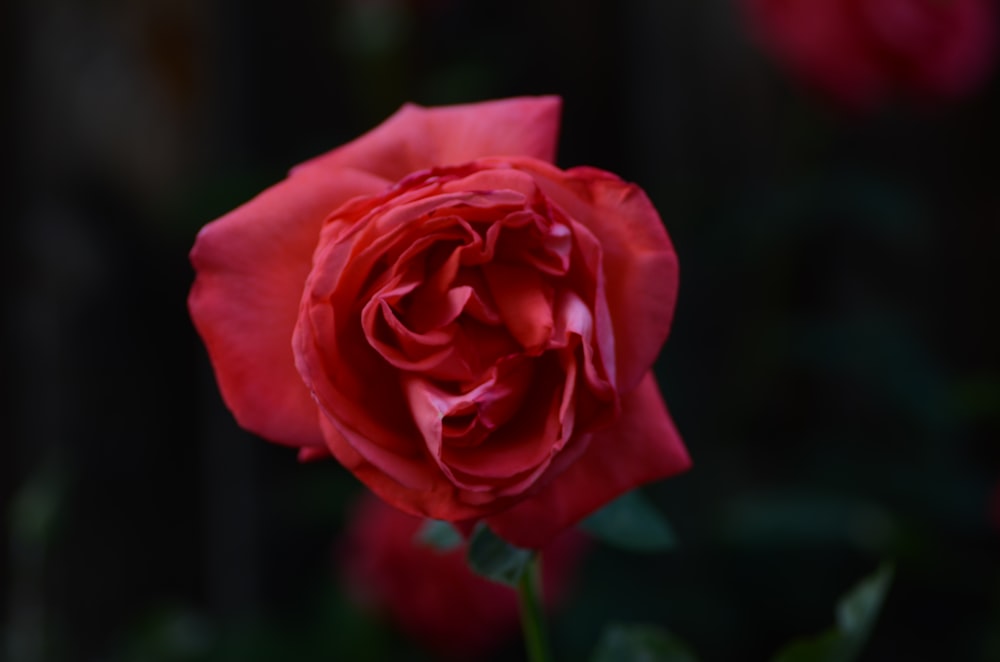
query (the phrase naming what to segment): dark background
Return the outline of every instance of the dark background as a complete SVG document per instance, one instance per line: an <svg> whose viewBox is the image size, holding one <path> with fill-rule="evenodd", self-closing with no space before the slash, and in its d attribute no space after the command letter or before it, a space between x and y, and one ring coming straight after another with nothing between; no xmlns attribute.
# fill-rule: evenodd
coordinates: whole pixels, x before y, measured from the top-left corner
<svg viewBox="0 0 1000 662"><path fill-rule="evenodd" d="M185 256L199 227L281 178L291 165L358 136L408 100L434 104L553 92L566 100L558 165L596 165L642 185L659 208L681 258L682 282L675 328L658 365L661 384L696 463L692 472L646 490L673 522L681 544L669 554L641 558L601 547L590 555L573 602L553 623L561 659L583 659L606 621L645 621L667 626L710 660L764 660L785 641L829 626L836 597L885 559L896 560L896 580L864 660L1000 660L1000 523L991 524L990 497L1000 478L1000 266L1000 83L996 75L972 98L928 108L898 103L866 115L844 113L802 88L757 48L731 2L540 0L529 2L389 1L10 0L0 8L4 214L0 258L3 312L0 495L7 544L0 549L0 629L9 661L417 659L420 653L340 595L331 551L357 483L333 462L299 465L294 453L240 432L219 399L204 351L187 317L185 298L193 276ZM516 640L500 659L518 659Z"/></svg>

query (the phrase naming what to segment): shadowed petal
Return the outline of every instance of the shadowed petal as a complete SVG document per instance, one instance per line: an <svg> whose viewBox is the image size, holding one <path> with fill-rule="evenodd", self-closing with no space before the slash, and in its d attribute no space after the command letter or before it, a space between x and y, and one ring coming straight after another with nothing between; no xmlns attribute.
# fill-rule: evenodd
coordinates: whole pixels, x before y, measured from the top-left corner
<svg viewBox="0 0 1000 662"><path fill-rule="evenodd" d="M677 257L659 215L644 192L634 184L630 184L609 173L588 167L575 168L564 172L536 161L517 160L518 167L532 170L539 174L538 183L541 189L573 219L587 227L597 239L603 252L603 272L605 279L605 293L615 337L615 367L618 388L622 392L631 391L651 367L668 335L673 316L679 282Z"/></svg>
<svg viewBox="0 0 1000 662"><path fill-rule="evenodd" d="M538 493L510 509L487 519L488 524L496 533L517 546L532 548L541 548L564 529L574 524L611 500L643 484L682 472L690 466L690 459L663 402L653 375L648 373L637 389L623 399L622 417L611 427L594 433L585 453Z"/></svg>

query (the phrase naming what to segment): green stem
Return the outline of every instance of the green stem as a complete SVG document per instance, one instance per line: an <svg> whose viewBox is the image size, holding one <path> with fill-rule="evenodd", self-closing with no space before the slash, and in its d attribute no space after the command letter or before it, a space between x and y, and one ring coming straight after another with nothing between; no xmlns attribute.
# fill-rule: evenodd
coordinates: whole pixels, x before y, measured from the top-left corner
<svg viewBox="0 0 1000 662"><path fill-rule="evenodd" d="M545 629L540 591L541 576L540 555L536 553L534 557L529 563L518 583L518 591L522 629L530 662L552 662L553 658L551 654Z"/></svg>

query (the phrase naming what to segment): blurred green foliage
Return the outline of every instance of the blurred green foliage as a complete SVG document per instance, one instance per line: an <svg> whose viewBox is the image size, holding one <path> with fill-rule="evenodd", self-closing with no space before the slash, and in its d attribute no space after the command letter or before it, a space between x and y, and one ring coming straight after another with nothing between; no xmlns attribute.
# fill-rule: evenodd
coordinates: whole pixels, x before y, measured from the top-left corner
<svg viewBox="0 0 1000 662"><path fill-rule="evenodd" d="M850 662L856 659L870 635L892 580L892 565L884 565L879 571L859 584L840 600L836 609L837 621L835 627L816 637L795 642L781 650L772 662Z"/></svg>
<svg viewBox="0 0 1000 662"><path fill-rule="evenodd" d="M661 552L670 549L676 542L675 536L669 524L643 496L639 490L634 490L604 506L581 522L579 527L599 540L623 549L638 552Z"/></svg>
<svg viewBox="0 0 1000 662"><path fill-rule="evenodd" d="M592 658L592 662L697 662L697 658L685 644L669 633L657 627L637 625L623 626L610 626L604 633Z"/></svg>

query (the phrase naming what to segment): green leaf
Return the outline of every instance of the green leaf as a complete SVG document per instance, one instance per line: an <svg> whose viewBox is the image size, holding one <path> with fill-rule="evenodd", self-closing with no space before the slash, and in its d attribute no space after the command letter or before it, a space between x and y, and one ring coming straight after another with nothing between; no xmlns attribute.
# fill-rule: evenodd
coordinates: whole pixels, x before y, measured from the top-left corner
<svg viewBox="0 0 1000 662"><path fill-rule="evenodd" d="M674 635L656 625L612 625L606 629L591 658L591 662L697 662L697 658L687 645Z"/></svg>
<svg viewBox="0 0 1000 662"><path fill-rule="evenodd" d="M482 522L474 530L468 545L467 562L471 569L478 574L491 580L516 588L521 578L529 567L535 551L516 547L499 537Z"/></svg>
<svg viewBox="0 0 1000 662"><path fill-rule="evenodd" d="M639 552L659 552L668 550L675 546L676 538L671 527L659 511L643 497L639 491L632 491L618 498L584 520L581 524L581 528L595 537L610 544L627 550Z"/></svg>
<svg viewBox="0 0 1000 662"><path fill-rule="evenodd" d="M891 583L894 569L890 563L884 563L877 572L863 580L842 597L836 608L836 625L821 635L796 641L785 647L773 658L773 662L850 662L858 656L869 637Z"/></svg>
<svg viewBox="0 0 1000 662"><path fill-rule="evenodd" d="M866 641L877 618L891 583L894 570L891 563L883 563L877 572L863 580L841 599L837 607L837 627L846 635L859 639L862 644Z"/></svg>
<svg viewBox="0 0 1000 662"><path fill-rule="evenodd" d="M415 543L432 548L440 552L445 552L453 550L461 546L464 541L463 535L449 523L445 521L426 519L414 537Z"/></svg>

